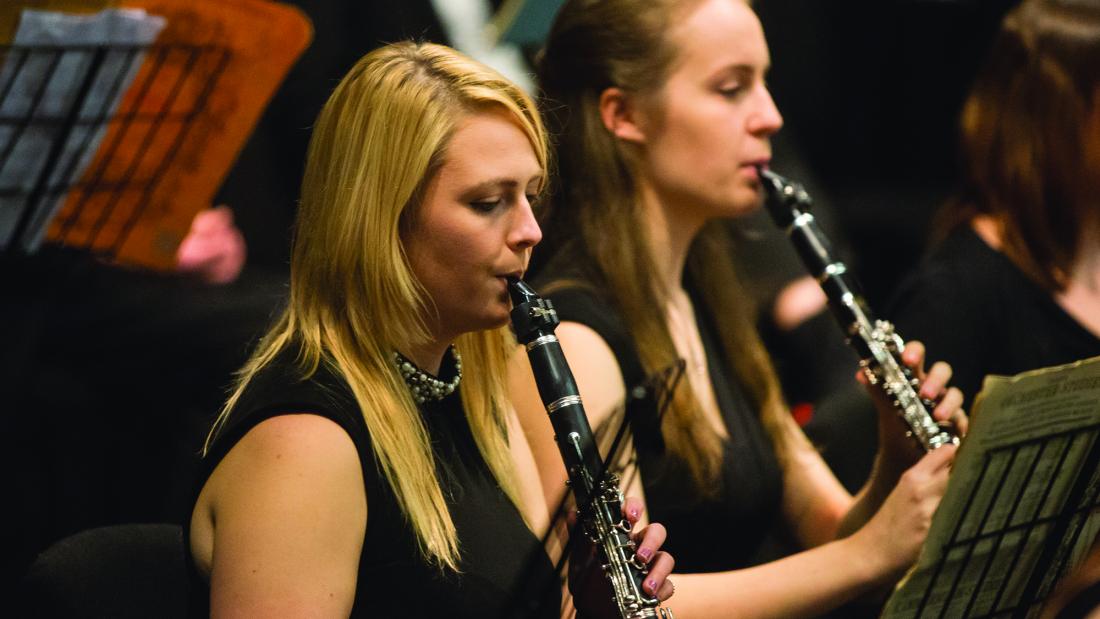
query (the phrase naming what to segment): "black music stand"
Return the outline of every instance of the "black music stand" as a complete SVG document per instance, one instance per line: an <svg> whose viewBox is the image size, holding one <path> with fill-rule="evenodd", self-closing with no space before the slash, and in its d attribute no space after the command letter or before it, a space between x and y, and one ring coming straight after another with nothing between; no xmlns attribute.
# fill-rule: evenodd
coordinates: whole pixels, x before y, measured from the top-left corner
<svg viewBox="0 0 1100 619"><path fill-rule="evenodd" d="M1058 580L1087 553L1097 532L1085 529L1090 515L1100 509L1100 424L1011 443L990 451L984 460L974 492L967 498L962 517L955 525L938 563L924 587L920 602L909 616L925 618L1019 618L1036 616ZM1067 462L1080 462L1074 471L1067 468Z"/></svg>
<svg viewBox="0 0 1100 619"><path fill-rule="evenodd" d="M16 85L31 85L29 105L21 105L18 113L0 115L0 178L9 165L17 165L17 146L26 145L30 136L45 149L31 166L32 182L2 183L0 196L9 212L3 216L14 222L4 252L9 256L35 254L45 229L67 196L69 207L57 225L54 241L108 260L116 257L175 158L230 58L230 50L223 46L166 44L149 46L119 45L26 46L10 45L0 47L0 64L7 68L0 76L0 110ZM73 80L60 85L54 74L63 65L79 67ZM88 230L76 226L91 203L100 208ZM122 88L141 62L146 65L129 86L132 96L118 103ZM165 141L174 146L165 150L151 147ZM159 101L149 95L159 92L169 93ZM136 148L119 148L128 139ZM136 204L123 212L124 204Z"/></svg>

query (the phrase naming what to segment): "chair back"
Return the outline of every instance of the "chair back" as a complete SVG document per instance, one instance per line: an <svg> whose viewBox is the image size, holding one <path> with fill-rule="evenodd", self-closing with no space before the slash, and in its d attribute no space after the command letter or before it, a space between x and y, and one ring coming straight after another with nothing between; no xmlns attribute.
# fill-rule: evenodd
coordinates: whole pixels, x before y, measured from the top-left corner
<svg viewBox="0 0 1100 619"><path fill-rule="evenodd" d="M186 618L189 593L188 565L182 527L172 524L127 524L90 529L59 540L39 555L26 574L20 596L22 616L30 617L107 618Z"/></svg>

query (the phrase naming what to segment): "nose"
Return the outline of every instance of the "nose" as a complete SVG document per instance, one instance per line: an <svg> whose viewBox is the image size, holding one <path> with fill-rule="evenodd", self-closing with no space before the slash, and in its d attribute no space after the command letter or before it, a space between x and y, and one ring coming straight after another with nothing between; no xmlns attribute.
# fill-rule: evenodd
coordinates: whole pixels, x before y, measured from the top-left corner
<svg viewBox="0 0 1100 619"><path fill-rule="evenodd" d="M754 135L765 137L778 132L783 125L783 119L768 89L761 83L758 95L758 106L756 112L750 115L748 121L748 131Z"/></svg>
<svg viewBox="0 0 1100 619"><path fill-rule="evenodd" d="M542 238L541 229L534 214L532 206L525 196L516 211L508 234L507 243L512 250L519 251L529 249L538 244Z"/></svg>

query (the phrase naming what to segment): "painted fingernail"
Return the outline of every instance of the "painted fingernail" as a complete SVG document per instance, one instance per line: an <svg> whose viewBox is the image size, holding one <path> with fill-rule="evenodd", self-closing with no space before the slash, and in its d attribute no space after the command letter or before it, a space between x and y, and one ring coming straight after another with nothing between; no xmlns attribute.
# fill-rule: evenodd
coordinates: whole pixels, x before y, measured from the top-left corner
<svg viewBox="0 0 1100 619"><path fill-rule="evenodd" d="M643 547L637 551L637 555L643 559L644 561L648 562L652 556L653 552L650 548Z"/></svg>
<svg viewBox="0 0 1100 619"><path fill-rule="evenodd" d="M646 581L646 587L651 594L656 594L657 588L657 584L655 579L650 579Z"/></svg>
<svg viewBox="0 0 1100 619"><path fill-rule="evenodd" d="M631 509L629 513L632 518L636 520L639 518L639 510L635 508L636 509Z"/></svg>

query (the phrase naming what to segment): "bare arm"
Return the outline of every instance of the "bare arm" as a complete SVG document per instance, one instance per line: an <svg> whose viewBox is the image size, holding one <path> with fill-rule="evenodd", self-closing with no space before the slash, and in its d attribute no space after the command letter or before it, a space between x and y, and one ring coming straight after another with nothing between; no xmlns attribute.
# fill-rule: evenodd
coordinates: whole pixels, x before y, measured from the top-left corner
<svg viewBox="0 0 1100 619"><path fill-rule="evenodd" d="M954 452L952 448L927 458L903 476L893 493L883 484L874 488L886 488L886 494L874 498L875 507L887 503L866 526L845 539L833 541L844 518L856 505L793 422L786 429L792 450L784 468L784 517L805 543L818 547L768 564L747 569L700 575L672 574L678 591L669 603L679 618L704 617L786 617L815 616L894 580L915 558L946 483L948 467ZM593 426L599 423L622 401L625 391L618 364L606 342L587 326L565 322L559 327L558 338L571 364ZM523 384L531 372L521 356L513 362L512 393L523 427L532 444L547 498L552 502L565 493L565 472L551 440L553 434L533 384Z"/></svg>
<svg viewBox="0 0 1100 619"><path fill-rule="evenodd" d="M508 419L508 429L509 445L515 469L524 516L534 534L541 539L545 538L549 527L551 515L542 491L539 470L524 432L517 416L513 410Z"/></svg>
<svg viewBox="0 0 1100 619"><path fill-rule="evenodd" d="M212 617L296 616L345 617L350 613L356 588L358 567L367 517L367 506L358 454L349 436L337 424L318 415L281 415L258 424L226 455L204 487L193 520L207 520L214 530L210 575Z"/></svg>
<svg viewBox="0 0 1100 619"><path fill-rule="evenodd" d="M625 398L625 389L618 364L611 350L603 339L591 328L574 322L563 322L556 328L556 334L578 386L590 424L594 428L599 427ZM517 348L509 366L509 388L512 401L534 457L547 505L550 510L556 509L567 492L566 482L567 476L560 453L554 440L554 432L537 390L525 350ZM626 495L641 496L638 492L627 490Z"/></svg>
<svg viewBox="0 0 1100 619"><path fill-rule="evenodd" d="M804 548L812 548L834 540L844 517L852 508L855 502L852 496L840 483L818 452L810 443L791 416L784 415L783 440L788 450L783 461L783 478L784 482L782 509L784 517L792 532Z"/></svg>

